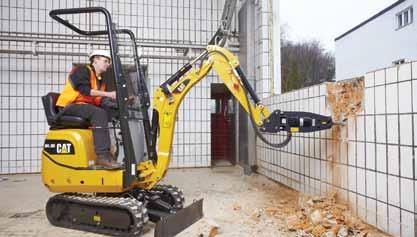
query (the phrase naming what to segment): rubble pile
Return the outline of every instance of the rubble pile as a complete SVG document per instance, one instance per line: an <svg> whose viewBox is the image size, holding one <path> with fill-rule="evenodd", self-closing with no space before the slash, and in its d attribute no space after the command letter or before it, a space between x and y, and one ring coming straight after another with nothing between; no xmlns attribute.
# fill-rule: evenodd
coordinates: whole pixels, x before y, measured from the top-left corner
<svg viewBox="0 0 417 237"><path fill-rule="evenodd" d="M382 232L367 224L357 217L349 210L349 206L338 199L336 192L331 192L323 196L311 196L290 190L284 187L277 189L262 186L268 194L263 196L262 201L246 200L237 200L227 204L226 208L222 210L228 215L211 219L205 218L199 222L199 237L236 236L257 236L264 237L275 236L320 237L388 237L389 235ZM228 235L233 232L235 235Z"/></svg>
<svg viewBox="0 0 417 237"><path fill-rule="evenodd" d="M325 196L316 196L312 197L307 195L300 195L299 200L299 209L293 214L286 218L286 223L288 231L295 231L299 237L348 237L352 236L359 237L378 237L387 236L368 225L352 214L347 205L336 202L336 193L332 193Z"/></svg>

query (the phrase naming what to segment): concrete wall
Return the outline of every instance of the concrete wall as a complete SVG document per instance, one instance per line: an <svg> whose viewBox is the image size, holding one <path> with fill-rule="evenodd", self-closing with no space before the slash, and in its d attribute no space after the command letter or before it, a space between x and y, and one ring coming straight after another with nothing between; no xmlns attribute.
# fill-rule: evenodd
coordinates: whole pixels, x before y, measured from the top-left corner
<svg viewBox="0 0 417 237"><path fill-rule="evenodd" d="M312 194L323 194L331 190L337 191L339 198L346 201L355 212L363 219L369 223L395 236L415 236L417 232L415 227L417 198L416 191L417 186L416 177L417 164L415 158L417 139L416 133L417 129L417 63L413 62L396 67L391 67L367 73L364 78L364 90L363 111L349 118L346 125L340 130L340 136L334 136L335 128L331 131L324 131L311 134L296 134L288 146L282 149L274 149L259 141L257 143L258 163L261 173L296 190ZM322 84L277 96L271 97L264 100L265 104L271 108L285 110L300 110L331 115L326 85ZM279 135L269 137L273 140L279 140Z"/></svg>
<svg viewBox="0 0 417 237"><path fill-rule="evenodd" d="M357 77L377 68L383 68L392 65L392 62L399 59L414 60L417 58L417 45L415 44L417 37L416 10L414 7L414 23L397 30L397 21L396 14L410 6L417 6L417 0L406 0L388 11L343 37L335 41L336 49L335 48L336 68L336 78L341 79Z"/></svg>

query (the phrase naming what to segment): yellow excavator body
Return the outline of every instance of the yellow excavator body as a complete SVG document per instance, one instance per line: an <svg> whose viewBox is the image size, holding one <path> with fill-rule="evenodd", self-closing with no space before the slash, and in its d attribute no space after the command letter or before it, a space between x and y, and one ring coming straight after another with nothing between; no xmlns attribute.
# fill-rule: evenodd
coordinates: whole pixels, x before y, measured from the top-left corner
<svg viewBox="0 0 417 237"><path fill-rule="evenodd" d="M123 192L123 170L100 170L88 169L96 161L96 156L94 149L92 133L91 129L60 129L58 130L50 130L47 134L42 153L42 163L41 170L42 180L45 186L52 192L87 192L91 193L98 192Z"/></svg>

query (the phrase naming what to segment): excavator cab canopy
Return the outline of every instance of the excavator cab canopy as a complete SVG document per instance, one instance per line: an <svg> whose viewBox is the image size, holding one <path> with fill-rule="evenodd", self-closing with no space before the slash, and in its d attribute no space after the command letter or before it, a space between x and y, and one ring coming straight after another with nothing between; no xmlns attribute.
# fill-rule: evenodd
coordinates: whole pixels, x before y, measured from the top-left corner
<svg viewBox="0 0 417 237"><path fill-rule="evenodd" d="M140 147L138 143L143 142L143 138L137 134L144 134L140 130L143 128L145 135L145 140L148 146L146 150L150 151L155 150L149 147L150 129L148 110L150 104L150 100L145 81L144 74L140 65L137 49L136 39L132 31L127 29L116 29L115 25L108 10L102 7L89 7L85 8L59 9L51 11L49 15L54 19L80 35L90 37L107 36L112 62L112 69L115 87L117 96L116 100L118 108L118 121L120 125L121 134L123 142L123 146L125 169L123 180L124 186L127 187L136 179L136 164L140 161L144 159L144 154L138 151L137 147ZM123 73L121 60L119 52L119 46L117 36L119 34L127 35L130 39L135 65L137 78L135 81L135 85L130 84L127 76ZM84 30L65 19L65 15L82 14L88 14L91 13L100 13L105 16L106 30ZM51 102L46 106L53 112L54 108L50 109L52 103L51 96L47 96L44 102Z"/></svg>

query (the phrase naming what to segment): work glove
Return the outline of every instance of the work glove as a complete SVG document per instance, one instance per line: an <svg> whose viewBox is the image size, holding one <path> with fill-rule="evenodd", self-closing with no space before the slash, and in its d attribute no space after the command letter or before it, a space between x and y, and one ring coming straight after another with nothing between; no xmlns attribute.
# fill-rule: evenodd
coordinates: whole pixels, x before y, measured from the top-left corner
<svg viewBox="0 0 417 237"><path fill-rule="evenodd" d="M105 108L114 109L118 109L118 107L116 101L108 97L104 97L101 102L101 107Z"/></svg>

